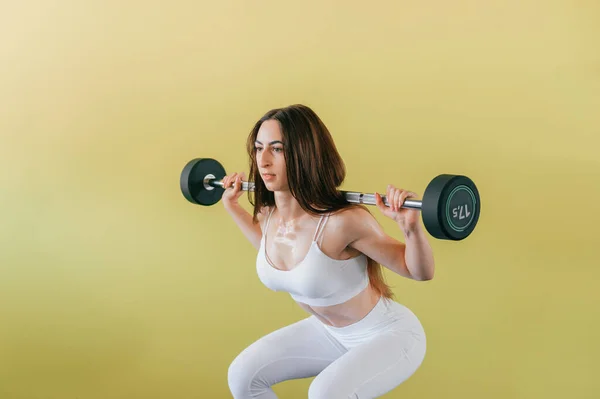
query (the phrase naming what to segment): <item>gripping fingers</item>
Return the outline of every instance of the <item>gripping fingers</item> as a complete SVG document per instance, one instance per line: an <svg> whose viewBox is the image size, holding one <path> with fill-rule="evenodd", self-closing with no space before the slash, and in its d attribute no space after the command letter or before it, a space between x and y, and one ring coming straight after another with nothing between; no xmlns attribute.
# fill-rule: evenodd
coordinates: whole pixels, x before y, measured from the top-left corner
<svg viewBox="0 0 600 399"><path fill-rule="evenodd" d="M224 184L223 187L225 189L231 189L235 192L241 191L244 179L244 178L243 174L238 173L234 173L222 179Z"/></svg>
<svg viewBox="0 0 600 399"><path fill-rule="evenodd" d="M391 211L395 211L395 209L394 204L395 206L394 197L394 189L392 185L388 185L387 188L386 196L389 207L389 208Z"/></svg>
<svg viewBox="0 0 600 399"><path fill-rule="evenodd" d="M237 173L233 173L232 175L228 176L226 176L224 184L224 186L223 186L225 189L232 188L234 183L236 179Z"/></svg>
<svg viewBox="0 0 600 399"><path fill-rule="evenodd" d="M390 185L389 192L390 203L391 209L395 212L399 211L399 206L400 206L399 202L401 191L396 188L395 187Z"/></svg>
<svg viewBox="0 0 600 399"><path fill-rule="evenodd" d="M399 200L399 207L401 207L404 203L407 197L409 196L410 192L406 191L407 190L402 190Z"/></svg>
<svg viewBox="0 0 600 399"><path fill-rule="evenodd" d="M403 190L401 189L395 189L394 192L394 206L395 206L394 210L397 212L399 211L402 204L402 198Z"/></svg>
<svg viewBox="0 0 600 399"><path fill-rule="evenodd" d="M416 194L410 191L402 189L397 188L389 184L387 193L388 201L390 205L390 209L395 212L400 211L402 206L407 198L416 197Z"/></svg>
<svg viewBox="0 0 600 399"><path fill-rule="evenodd" d="M406 199L410 198L414 198L417 197L416 193L406 190L402 190L402 194L399 201L400 206L402 206L406 200Z"/></svg>

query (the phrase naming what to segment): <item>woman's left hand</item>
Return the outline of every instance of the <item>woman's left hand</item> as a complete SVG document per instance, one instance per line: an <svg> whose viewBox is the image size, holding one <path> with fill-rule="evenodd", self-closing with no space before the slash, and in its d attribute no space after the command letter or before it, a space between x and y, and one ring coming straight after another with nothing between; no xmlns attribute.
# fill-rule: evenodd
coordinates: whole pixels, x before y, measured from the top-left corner
<svg viewBox="0 0 600 399"><path fill-rule="evenodd" d="M386 196L389 207L385 205L381 196L379 193L375 193L376 203L377 206L384 215L392 219L400 225L404 229L412 229L418 225L421 210L408 208L401 208L404 202L408 198L417 198L417 195L413 192L397 188L392 185L388 185Z"/></svg>

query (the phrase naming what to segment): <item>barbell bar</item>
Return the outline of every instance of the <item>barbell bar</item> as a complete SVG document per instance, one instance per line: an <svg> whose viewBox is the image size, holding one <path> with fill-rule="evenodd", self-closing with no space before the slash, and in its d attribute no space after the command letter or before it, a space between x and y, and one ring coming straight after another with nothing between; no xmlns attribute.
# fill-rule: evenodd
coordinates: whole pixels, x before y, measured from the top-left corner
<svg viewBox="0 0 600 399"><path fill-rule="evenodd" d="M408 199L403 202L402 208L406 208L420 210L424 225L429 233L435 238L450 240L463 240L471 234L478 222L481 206L481 201L477 187L471 179L463 175L440 174L429 183L424 193L422 200ZM180 178L180 187L183 195L189 202L200 205L209 206L219 202L224 191L222 179L226 176L225 168L216 160L211 158L197 158L188 162L183 169ZM356 204L376 205L375 194L350 191L341 191L348 202ZM254 183L243 181L241 191L254 191ZM389 206L386 196L381 196L385 205Z"/></svg>
<svg viewBox="0 0 600 399"><path fill-rule="evenodd" d="M374 194L366 194L358 192L342 191L347 201L351 203L359 204L376 205L376 199ZM205 179L204 183L206 189L210 190L215 186L223 187L223 181L209 175ZM401 207L403 208L422 209L422 201L409 199L406 199ZM242 182L242 191L254 191L254 183L250 182ZM381 197L385 205L389 206L386 195Z"/></svg>

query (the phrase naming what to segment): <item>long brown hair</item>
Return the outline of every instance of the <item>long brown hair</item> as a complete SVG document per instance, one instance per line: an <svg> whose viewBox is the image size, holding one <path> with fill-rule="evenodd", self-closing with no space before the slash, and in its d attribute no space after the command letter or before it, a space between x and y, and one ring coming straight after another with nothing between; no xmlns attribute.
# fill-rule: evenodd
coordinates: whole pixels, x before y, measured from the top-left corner
<svg viewBox="0 0 600 399"><path fill-rule="evenodd" d="M279 121L284 143L284 157L286 164L288 185L291 193L306 212L313 215L332 213L355 206L360 206L369 211L364 205L356 205L347 201L344 195L338 188L343 182L346 174L345 164L337 149L328 129L316 113L306 105L297 104L282 108L272 109L256 122L247 139L247 150L249 158L249 181L254 183L254 192L248 191L248 198L253 207L253 221L257 223L258 215L265 206L275 206L274 193L268 190L261 179L256 160L255 143L261 124L269 119ZM371 285L381 295L387 298L392 298L393 294L389 286L385 283L381 265L368 257L368 273Z"/></svg>

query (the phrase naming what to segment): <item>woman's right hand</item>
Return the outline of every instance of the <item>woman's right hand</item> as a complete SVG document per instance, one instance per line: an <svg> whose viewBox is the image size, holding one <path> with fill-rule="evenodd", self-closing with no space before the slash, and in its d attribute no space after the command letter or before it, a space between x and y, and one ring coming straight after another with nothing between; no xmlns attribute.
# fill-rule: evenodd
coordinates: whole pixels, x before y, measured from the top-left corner
<svg viewBox="0 0 600 399"><path fill-rule="evenodd" d="M222 198L222 200L225 206L226 207L237 204L239 198L243 193L242 186L242 182L246 180L245 175L242 171L242 173L233 173L226 176L222 179L224 191Z"/></svg>

